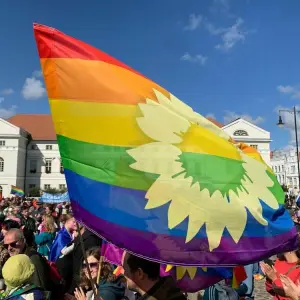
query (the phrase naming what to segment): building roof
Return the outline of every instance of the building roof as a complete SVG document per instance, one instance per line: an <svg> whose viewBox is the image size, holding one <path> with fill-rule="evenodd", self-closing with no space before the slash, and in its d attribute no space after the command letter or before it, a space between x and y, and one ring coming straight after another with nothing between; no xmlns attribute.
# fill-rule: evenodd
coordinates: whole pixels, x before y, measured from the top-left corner
<svg viewBox="0 0 300 300"><path fill-rule="evenodd" d="M10 123L25 130L26 131L31 134L33 140L56 141L56 135L53 124L51 114L18 114L6 120Z"/></svg>
<svg viewBox="0 0 300 300"><path fill-rule="evenodd" d="M212 118L208 117L207 119L213 123L217 126L221 128L224 127L224 124L221 123Z"/></svg>
<svg viewBox="0 0 300 300"><path fill-rule="evenodd" d="M6 120L10 123L25 130L26 131L31 134L33 140L55 141L57 139L51 115L49 114L18 114ZM212 118L206 118L220 128L222 128L224 125Z"/></svg>

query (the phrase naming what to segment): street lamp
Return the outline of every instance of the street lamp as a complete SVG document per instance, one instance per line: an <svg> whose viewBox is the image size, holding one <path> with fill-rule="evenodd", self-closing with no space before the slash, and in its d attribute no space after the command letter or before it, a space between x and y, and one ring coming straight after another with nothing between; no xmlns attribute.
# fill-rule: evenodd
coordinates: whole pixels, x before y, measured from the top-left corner
<svg viewBox="0 0 300 300"><path fill-rule="evenodd" d="M281 112L286 112L294 115L294 128L295 132L296 148L297 163L298 175L298 193L300 189L300 174L299 155L298 139L297 120L297 113L300 113L300 111L297 111L296 106L295 107L294 105L293 110L279 110L279 119L277 124L279 127L283 127L285 124L282 119Z"/></svg>

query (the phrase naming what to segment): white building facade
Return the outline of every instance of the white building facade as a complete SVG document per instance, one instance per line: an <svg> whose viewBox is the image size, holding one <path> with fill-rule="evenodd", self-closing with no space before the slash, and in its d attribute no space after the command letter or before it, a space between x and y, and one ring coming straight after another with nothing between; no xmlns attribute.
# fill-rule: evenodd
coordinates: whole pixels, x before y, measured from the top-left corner
<svg viewBox="0 0 300 300"><path fill-rule="evenodd" d="M223 130L228 134L236 141L245 143L256 149L261 155L264 160L269 166L271 165L270 156L270 145L271 141L270 132L267 131L241 118L240 118L222 127Z"/></svg>
<svg viewBox="0 0 300 300"><path fill-rule="evenodd" d="M63 167L62 166L57 142L51 118L49 115L17 115L6 121L0 118L0 193L4 197L10 197L11 185L15 185L19 188L23 189L26 196L33 189L38 188L41 190L45 190L52 188L63 190L66 188L66 184Z"/></svg>
<svg viewBox="0 0 300 300"><path fill-rule="evenodd" d="M297 152L295 148L280 150L276 150L272 152L271 165L272 168L277 177L278 180L281 185L286 185L290 192L299 193L298 165L297 167Z"/></svg>
<svg viewBox="0 0 300 300"><path fill-rule="evenodd" d="M24 190L26 196L31 190L37 188L44 190L51 188L62 190L66 189L66 183L53 124L50 115L16 115L6 121L0 118L0 191L3 197L9 197L12 184ZM246 143L257 149L260 152L266 163L270 165L270 133L261 128L242 119L238 119L225 126L212 119L216 125L220 127L230 135L237 141Z"/></svg>

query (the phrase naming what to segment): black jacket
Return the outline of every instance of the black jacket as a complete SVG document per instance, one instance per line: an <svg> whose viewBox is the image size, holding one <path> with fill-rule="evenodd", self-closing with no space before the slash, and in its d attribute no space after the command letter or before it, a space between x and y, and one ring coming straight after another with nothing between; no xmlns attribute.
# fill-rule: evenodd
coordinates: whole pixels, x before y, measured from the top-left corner
<svg viewBox="0 0 300 300"><path fill-rule="evenodd" d="M178 287L177 289L174 279L170 276L166 277L162 277L147 293L138 299L139 300L186 300L186 298L180 290Z"/></svg>
<svg viewBox="0 0 300 300"><path fill-rule="evenodd" d="M24 253L26 255L30 258L31 262L34 266L35 267L35 271L33 275L33 281L32 283L41 288L45 290L50 291L53 289L52 283L50 279L50 267L47 262L46 259L39 254L33 249L29 247L26 247Z"/></svg>
<svg viewBox="0 0 300 300"><path fill-rule="evenodd" d="M28 219L23 218L22 221L22 226L29 231L36 232L36 223L34 219L30 217L26 218Z"/></svg>

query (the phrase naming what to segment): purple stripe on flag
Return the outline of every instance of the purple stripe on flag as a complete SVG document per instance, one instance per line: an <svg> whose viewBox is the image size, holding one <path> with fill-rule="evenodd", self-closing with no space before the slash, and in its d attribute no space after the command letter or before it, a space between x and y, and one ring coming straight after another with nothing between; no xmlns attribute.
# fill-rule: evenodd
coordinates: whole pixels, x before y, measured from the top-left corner
<svg viewBox="0 0 300 300"><path fill-rule="evenodd" d="M283 234L270 237L242 237L238 243L236 244L231 237L223 237L219 247L211 252L208 251L208 245L206 239L195 238L189 242L189 249L196 249L193 251L185 252L186 246L185 239L181 237L171 237L167 235L159 235L149 232L145 232L125 227L108 222L97 217L84 209L76 202L72 200L72 206L75 217L93 231L96 232L108 241L120 241L116 246L124 249L130 239L131 243L131 252L144 257L160 263L168 263L173 264L174 261L182 261L184 266L192 265L207 266L228 266L233 265L233 261L237 265L242 265L247 261L248 263L257 261L269 257L278 253L290 251L297 248L297 236L295 227Z"/></svg>

